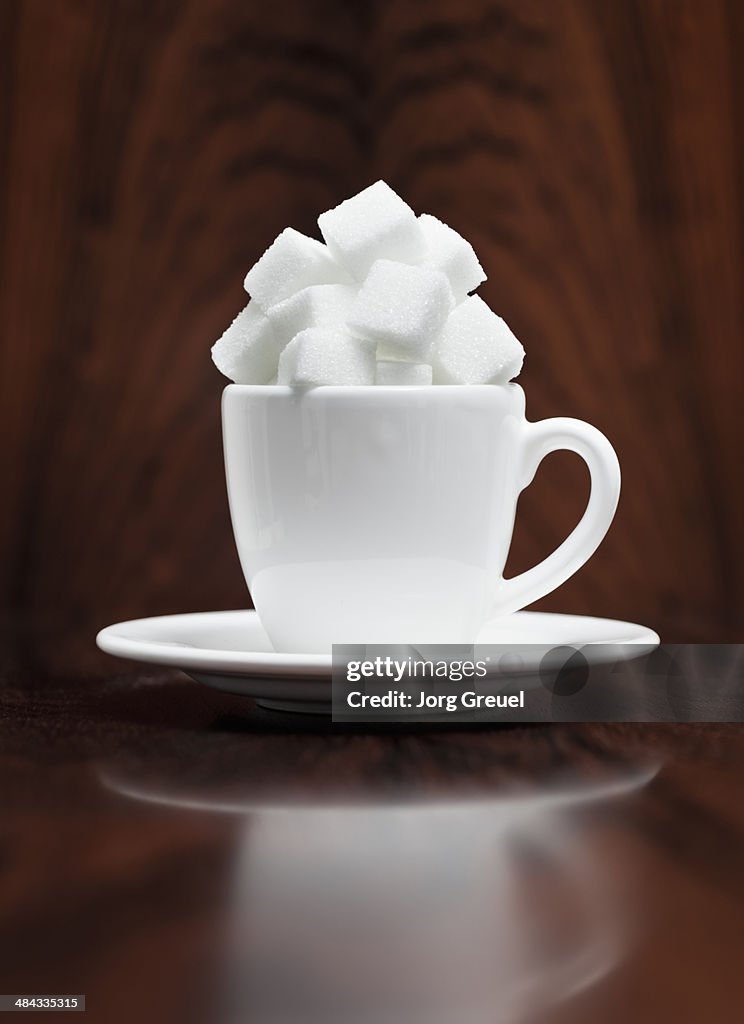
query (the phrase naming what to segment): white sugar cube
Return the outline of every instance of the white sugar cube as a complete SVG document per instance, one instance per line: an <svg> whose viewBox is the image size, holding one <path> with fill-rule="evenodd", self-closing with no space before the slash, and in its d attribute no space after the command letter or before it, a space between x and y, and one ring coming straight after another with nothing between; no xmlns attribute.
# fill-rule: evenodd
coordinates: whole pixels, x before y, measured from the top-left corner
<svg viewBox="0 0 744 1024"><path fill-rule="evenodd" d="M265 384L273 378L277 371L280 346L268 318L251 301L236 317L211 350L213 361L220 372L235 382L241 384Z"/></svg>
<svg viewBox="0 0 744 1024"><path fill-rule="evenodd" d="M432 385L432 367L425 363L413 363L402 361L377 360L375 384L386 386L394 385L403 386Z"/></svg>
<svg viewBox="0 0 744 1024"><path fill-rule="evenodd" d="M327 247L317 240L310 238L291 228L287 228L280 234L246 275L244 285L245 289L264 312L296 292L311 285L331 283L349 283L350 279L345 270L336 263Z"/></svg>
<svg viewBox="0 0 744 1024"><path fill-rule="evenodd" d="M267 313L278 339L284 344L288 344L297 333L308 328L321 327L342 327L345 323L357 293L356 288L340 284L326 284L324 285L313 285L303 289L282 302L270 308Z"/></svg>
<svg viewBox="0 0 744 1024"><path fill-rule="evenodd" d="M448 318L432 351L435 384L504 384L519 375L524 359L524 349L503 319L493 312L479 296L471 296L455 308Z"/></svg>
<svg viewBox="0 0 744 1024"><path fill-rule="evenodd" d="M373 385L375 378L375 359L374 346L341 330L330 330L322 328L310 328L299 333L282 352L279 362L278 384L296 387L307 387L323 385Z"/></svg>
<svg viewBox="0 0 744 1024"><path fill-rule="evenodd" d="M431 215L421 214L418 219L426 244L426 252L423 265L433 267L445 273L448 278L457 302L461 302L485 280L486 276L470 243L451 227Z"/></svg>
<svg viewBox="0 0 744 1024"><path fill-rule="evenodd" d="M384 359L389 357L423 361L454 304L454 298L446 276L438 270L385 260L377 260L360 289L348 320L349 328L352 332L379 344L378 357Z"/></svg>
<svg viewBox="0 0 744 1024"><path fill-rule="evenodd" d="M384 181L378 181L333 209L321 214L317 221L332 255L359 281L363 280L376 260L384 258L413 263L423 259L425 252L423 234L413 210Z"/></svg>

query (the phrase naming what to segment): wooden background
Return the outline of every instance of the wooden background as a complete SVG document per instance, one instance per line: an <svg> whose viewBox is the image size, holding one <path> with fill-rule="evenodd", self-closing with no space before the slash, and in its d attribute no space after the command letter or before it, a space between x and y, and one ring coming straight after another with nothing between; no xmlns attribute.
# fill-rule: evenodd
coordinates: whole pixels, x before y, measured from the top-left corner
<svg viewBox="0 0 744 1024"><path fill-rule="evenodd" d="M241 606L247 602L230 532L222 472L219 419L221 380L209 361L209 346L242 304L242 275L284 225L313 233L317 213L382 176L416 208L444 218L473 241L490 278L481 293L508 320L528 350L523 382L531 419L558 414L584 417L607 433L619 452L625 484L615 526L593 561L541 607L631 618L654 625L668 641L739 641L744 600L742 449L743 201L744 7L736 0L433 0L393 3L335 0L0 0L0 371L2 620L13 665L48 671L111 672L111 662L93 650L93 633L109 621L138 615ZM569 455L550 459L523 500L510 568L516 572L548 553L579 515L586 489L584 471Z"/></svg>

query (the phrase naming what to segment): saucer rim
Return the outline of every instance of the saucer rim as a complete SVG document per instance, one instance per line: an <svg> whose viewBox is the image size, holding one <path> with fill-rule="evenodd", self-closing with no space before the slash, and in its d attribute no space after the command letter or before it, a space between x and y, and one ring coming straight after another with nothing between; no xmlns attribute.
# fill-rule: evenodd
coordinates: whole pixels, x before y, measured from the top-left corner
<svg viewBox="0 0 744 1024"><path fill-rule="evenodd" d="M257 612L253 609L232 609L234 610L179 613L124 620L106 626L96 635L96 646L106 654L135 662L177 668L187 672L209 672L227 676L250 676L295 677L329 679L333 659L330 654L309 654L266 651L241 651L182 645L175 639L159 640L153 637L131 635L139 628L147 630L176 621L183 627L191 620L195 622L239 617L243 622L258 622ZM570 619L579 623L587 620L604 622L613 627L627 627L625 636L602 640L575 641L583 647L607 644L620 646L642 645L654 648L660 644L660 637L654 630L641 624L603 617L564 613L522 610L514 613L514 617L530 617Z"/></svg>

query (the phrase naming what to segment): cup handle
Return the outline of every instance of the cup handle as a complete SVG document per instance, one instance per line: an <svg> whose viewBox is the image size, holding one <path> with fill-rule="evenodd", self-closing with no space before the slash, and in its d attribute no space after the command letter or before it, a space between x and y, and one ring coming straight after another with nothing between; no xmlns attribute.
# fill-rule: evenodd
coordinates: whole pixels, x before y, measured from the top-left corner
<svg viewBox="0 0 744 1024"><path fill-rule="evenodd" d="M520 493L531 483L543 458L554 451L567 450L578 454L586 463L590 474L591 488L588 503L580 522L558 548L537 565L515 577L502 579L497 598L498 616L509 614L530 604L554 590L572 576L593 554L606 534L612 522L619 498L621 477L618 458L611 444L599 430L581 420L570 418L553 418L533 423L527 422L522 461Z"/></svg>

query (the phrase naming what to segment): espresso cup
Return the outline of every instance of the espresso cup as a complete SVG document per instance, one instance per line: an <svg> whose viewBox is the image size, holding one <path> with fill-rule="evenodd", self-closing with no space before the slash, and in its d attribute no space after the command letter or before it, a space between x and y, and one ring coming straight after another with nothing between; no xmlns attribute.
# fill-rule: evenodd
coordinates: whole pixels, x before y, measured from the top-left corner
<svg viewBox="0 0 744 1024"><path fill-rule="evenodd" d="M520 385L499 386L358 387L330 386L299 390L280 386L228 385L223 394L223 431L228 493L233 528L242 569L263 626L277 652L329 653L333 643L374 644L471 643L488 620L520 610L561 585L591 557L611 525L619 496L621 471L613 447L597 429L577 419L557 418L529 423ZM560 450L574 451L586 461L591 477L591 494L582 519L562 544L540 564L515 577L502 576L513 532L517 500L546 454Z"/></svg>

